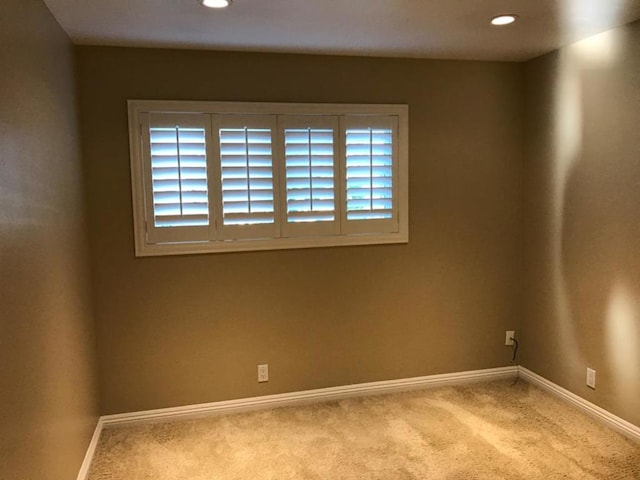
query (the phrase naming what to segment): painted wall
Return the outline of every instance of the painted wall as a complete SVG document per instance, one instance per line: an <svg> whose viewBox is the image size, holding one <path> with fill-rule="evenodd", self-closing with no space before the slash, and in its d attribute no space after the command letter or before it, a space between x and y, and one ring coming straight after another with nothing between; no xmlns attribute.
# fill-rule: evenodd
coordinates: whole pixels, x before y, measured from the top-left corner
<svg viewBox="0 0 640 480"><path fill-rule="evenodd" d="M523 68L520 64L229 53L95 47L78 47L78 77L88 197L101 388L102 412L107 414L405 377L509 365L511 350L503 346L505 329L519 329L521 297L522 217ZM407 103L410 109L410 244L404 245L348 247L154 258L134 258L128 146L126 99L153 99L298 102ZM271 382L258 385L256 365L269 363Z"/></svg>
<svg viewBox="0 0 640 480"><path fill-rule="evenodd" d="M635 424L640 425L640 28L638 22L591 38L530 62L526 66L527 124L525 186L525 291L522 363L534 371ZM597 383L595 392L585 386L586 367L597 369Z"/></svg>
<svg viewBox="0 0 640 480"><path fill-rule="evenodd" d="M0 7L0 183L0 478L16 480L30 479L67 480L76 477L97 421L97 390L94 334L92 327L86 230L84 220L72 46L41 0L2 0Z"/></svg>

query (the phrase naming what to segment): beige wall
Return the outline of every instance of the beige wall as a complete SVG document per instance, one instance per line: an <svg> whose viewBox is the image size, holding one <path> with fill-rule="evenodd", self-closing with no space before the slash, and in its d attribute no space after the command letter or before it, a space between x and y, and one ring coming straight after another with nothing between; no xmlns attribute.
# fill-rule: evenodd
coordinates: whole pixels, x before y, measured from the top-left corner
<svg viewBox="0 0 640 480"><path fill-rule="evenodd" d="M520 330L522 364L636 424L640 424L640 259L637 246L640 230L640 137L636 131L640 121L640 22L521 65L512 64L78 47L77 54L93 268L93 293L97 320L102 413L112 413L354 383L507 365L511 351L502 346L505 329ZM405 103L410 106L411 220L410 244L135 259L133 249L126 108L127 98L308 102ZM0 77L0 272L0 478L75 478L97 417L97 396L76 118L72 47L40 0L4 0L0 10L0 64L9 66ZM586 365L598 370L598 388L594 393L583 385ZM272 380L267 384L256 384L256 364L269 362Z"/></svg>
<svg viewBox="0 0 640 480"><path fill-rule="evenodd" d="M640 22L592 38L530 62L526 67L527 99L526 186L525 291L522 363L536 372L640 426ZM593 392L584 385L587 366L597 369L597 389Z"/></svg>
<svg viewBox="0 0 640 480"><path fill-rule="evenodd" d="M0 10L0 207L0 478L15 480L33 479L68 480L76 477L97 420L95 352L88 284L89 278L83 209L73 70L73 48L41 0L1 0Z"/></svg>
<svg viewBox="0 0 640 480"><path fill-rule="evenodd" d="M519 329L520 315L523 67L519 64L256 54L78 47L78 78L88 190L103 413L113 413L397 378L509 365L511 351L503 346L505 329ZM304 102L407 103L410 109L410 244L404 245L357 247L146 258L134 258L129 167L126 100L132 98ZM266 385L256 381L258 363L269 363L271 379Z"/></svg>

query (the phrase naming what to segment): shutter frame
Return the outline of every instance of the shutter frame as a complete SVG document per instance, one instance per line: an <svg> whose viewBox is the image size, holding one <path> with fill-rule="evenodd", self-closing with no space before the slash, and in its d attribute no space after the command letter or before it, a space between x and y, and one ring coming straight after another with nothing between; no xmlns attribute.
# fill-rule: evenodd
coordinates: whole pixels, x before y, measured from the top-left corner
<svg viewBox="0 0 640 480"><path fill-rule="evenodd" d="M256 115L222 114L217 116L218 131L213 133L218 139L217 161L220 169L220 185L221 213L218 225L218 238L222 240L231 240L273 238L279 238L280 218L278 188L279 187L277 165L275 158L278 147L276 135L277 126L276 115ZM226 162L230 162L233 155L230 139L236 134L231 131L245 129L246 139L245 143L237 143L245 148L250 157L245 159L247 163L246 176L241 176L237 179L233 179L233 171L235 167L222 165ZM254 204L266 203L259 200L251 200L251 193L255 194L261 191L258 186L268 184L268 179L255 178L252 183L251 170L259 170L264 173L269 171L271 183L271 200L265 202L273 205L271 212L250 212ZM247 181L248 190L237 190L237 192L247 191L247 201L249 212L237 214L231 211L231 205L233 201L232 185L241 183L239 181ZM250 154L249 134L258 135L260 130L268 130L270 155ZM270 166L251 166L252 158L263 156L269 156ZM272 222L262 223L233 224L234 218L241 220L255 221L265 217L272 218ZM225 211L225 199L229 207ZM240 176L242 168L238 168ZM225 136L225 141L220 137ZM225 184L230 186L225 189Z"/></svg>
<svg viewBox="0 0 640 480"><path fill-rule="evenodd" d="M400 225L399 218L399 207L400 201L399 197L400 173L399 165L400 161L399 154L399 117L392 115L345 115L340 118L340 138L342 142L341 151L344 155L341 167L342 181L341 190L344 196L342 201L341 230L343 234L374 234L395 233L399 232ZM349 219L349 212L357 211L348 209L349 186L348 169L349 158L347 158L347 135L349 131L362 129L391 130L391 206L390 213L392 218L378 219L373 218L367 219ZM373 165L373 156L370 161Z"/></svg>
<svg viewBox="0 0 640 480"><path fill-rule="evenodd" d="M182 213L173 217L177 225L167 226L158 226L156 218L161 216L156 206L162 193L154 189L152 129L175 128L179 130L196 129L202 130L205 137L204 156L204 167L206 172L208 168L208 161L206 149L207 115L196 113L154 113L142 113L140 123L141 131L144 178L146 239L148 243L190 242L206 241L210 240L211 210L208 199L209 194L208 183L205 183L203 195L207 197L206 212L206 225L193 225L189 215ZM180 210L184 212L184 207L190 204L185 201L187 191L182 192L183 184L187 181L178 176L178 178L170 177L169 182L177 182ZM179 159L183 144L177 138L176 143L176 154ZM177 172L187 169L178 160L177 165ZM184 226L178 225L181 220L188 224Z"/></svg>
<svg viewBox="0 0 640 480"><path fill-rule="evenodd" d="M280 207L282 214L282 237L296 237L334 235L340 234L340 189L338 144L339 132L339 117L335 115L278 115L278 137L281 142L279 156L281 169L280 170L281 200ZM332 220L299 222L289 221L296 216L289 212L289 196L293 189L288 179L288 170L296 167L289 167L287 151L287 131L300 130L307 130L324 131L331 130L332 170L331 185L333 200ZM309 178L309 202L312 202L314 177L313 176L313 154L310 159L308 155L300 155L309 163L310 169L308 177L301 177L301 182L304 183L304 178ZM322 216L320 211L312 208L303 216L316 217ZM307 146L311 151L313 144L301 144ZM325 167L326 173L329 167ZM328 186L329 181L325 180Z"/></svg>

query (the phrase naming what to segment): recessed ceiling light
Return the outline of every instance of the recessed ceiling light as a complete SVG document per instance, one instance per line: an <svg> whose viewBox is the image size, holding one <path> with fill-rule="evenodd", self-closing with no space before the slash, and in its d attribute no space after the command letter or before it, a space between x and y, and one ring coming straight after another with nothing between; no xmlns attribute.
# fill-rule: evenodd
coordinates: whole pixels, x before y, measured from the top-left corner
<svg viewBox="0 0 640 480"><path fill-rule="evenodd" d="M500 15L492 18L491 23L493 25L498 26L502 26L511 24L515 22L518 18L518 16L513 14L507 14L503 15Z"/></svg>
<svg viewBox="0 0 640 480"><path fill-rule="evenodd" d="M231 4L232 0L198 0L203 6L211 8L225 8L227 7Z"/></svg>

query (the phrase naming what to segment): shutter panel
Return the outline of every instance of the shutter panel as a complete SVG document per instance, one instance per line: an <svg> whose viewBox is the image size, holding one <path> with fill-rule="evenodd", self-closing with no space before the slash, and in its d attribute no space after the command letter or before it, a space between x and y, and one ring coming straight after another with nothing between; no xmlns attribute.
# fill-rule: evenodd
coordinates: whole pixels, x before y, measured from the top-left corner
<svg viewBox="0 0 640 480"><path fill-rule="evenodd" d="M275 116L260 116L220 115L219 120L219 139L221 191L221 215L220 236L225 239L242 238L272 238L277 236L276 199L273 153L274 149Z"/></svg>
<svg viewBox="0 0 640 480"><path fill-rule="evenodd" d="M147 235L150 242L155 243L208 240L210 233L209 192L207 176L207 132L208 116L200 114L152 114L148 115L148 123L143 129L144 154L148 157L147 166L147 181L151 188L147 188Z"/></svg>
<svg viewBox="0 0 640 480"><path fill-rule="evenodd" d="M337 176L336 141L339 127L338 118L333 116L278 116L279 135L283 142L284 176L283 182L285 186L283 211L287 212L283 228L283 236L297 236L331 234L339 233L339 216L336 210L336 188Z"/></svg>
<svg viewBox="0 0 640 480"><path fill-rule="evenodd" d="M355 128L346 130L346 172L347 220L392 219L393 186L392 161L392 131L388 129L379 129L369 128L363 129Z"/></svg>
<svg viewBox="0 0 640 480"><path fill-rule="evenodd" d="M343 223L345 233L381 233L396 232L398 228L397 210L398 206L397 191L398 179L397 138L397 117L388 117L348 116L343 119L344 129L343 136L345 143L345 172L344 191L346 196Z"/></svg>

